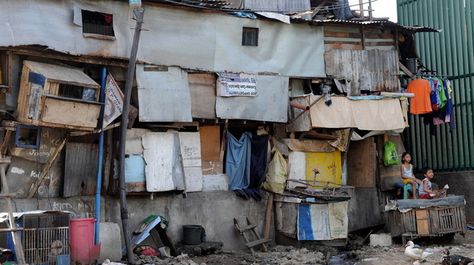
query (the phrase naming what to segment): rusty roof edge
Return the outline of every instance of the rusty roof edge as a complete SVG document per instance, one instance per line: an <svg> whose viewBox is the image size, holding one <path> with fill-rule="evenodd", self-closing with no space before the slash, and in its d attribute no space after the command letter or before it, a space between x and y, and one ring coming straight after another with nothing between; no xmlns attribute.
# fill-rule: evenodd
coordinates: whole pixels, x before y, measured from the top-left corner
<svg viewBox="0 0 474 265"><path fill-rule="evenodd" d="M407 26L398 24L398 23L386 20L373 20L369 21L351 20L328 19L316 20L310 20L299 17L291 17L291 22L309 23L314 25L337 24L355 25L380 26L384 26L388 27L397 28L400 30L409 32L413 33L422 32L436 32L438 33L442 31L431 27L421 26Z"/></svg>

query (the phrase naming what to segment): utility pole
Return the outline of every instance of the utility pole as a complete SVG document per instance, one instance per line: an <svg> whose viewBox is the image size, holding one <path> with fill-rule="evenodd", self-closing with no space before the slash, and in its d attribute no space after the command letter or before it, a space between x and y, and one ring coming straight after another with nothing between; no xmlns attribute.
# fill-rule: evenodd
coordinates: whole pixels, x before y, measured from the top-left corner
<svg viewBox="0 0 474 265"><path fill-rule="evenodd" d="M369 16L369 20L372 20L373 18L372 2L372 0L369 0L368 7Z"/></svg>
<svg viewBox="0 0 474 265"><path fill-rule="evenodd" d="M359 0L359 1L360 17L363 18L364 18L364 3L363 5L364 0Z"/></svg>
<svg viewBox="0 0 474 265"><path fill-rule="evenodd" d="M134 19L136 20L136 25L134 33L126 80L122 115L121 120L120 145L119 151L120 155L119 159L120 163L120 176L119 180L120 198L120 203L122 226L123 234L127 251L128 264L134 264L135 262L134 256L130 241L130 236L128 218L128 213L126 196L125 173L125 149L126 135L128 124L128 118L132 88L134 78L140 35L143 22L144 10L141 6L136 6L133 10Z"/></svg>

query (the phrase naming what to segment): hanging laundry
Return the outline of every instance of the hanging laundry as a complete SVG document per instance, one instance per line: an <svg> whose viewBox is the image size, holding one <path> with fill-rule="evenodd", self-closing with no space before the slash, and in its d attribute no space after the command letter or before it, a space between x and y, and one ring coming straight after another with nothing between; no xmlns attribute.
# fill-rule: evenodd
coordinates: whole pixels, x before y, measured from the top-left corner
<svg viewBox="0 0 474 265"><path fill-rule="evenodd" d="M252 135L248 132L243 133L240 139L235 138L230 132L227 132L227 147L225 168L227 176L229 177L229 190L240 190L244 189L248 187L250 182L251 149L251 141Z"/></svg>
<svg viewBox="0 0 474 265"><path fill-rule="evenodd" d="M445 106L447 102L447 98L445 93L445 89L443 80L442 80L438 78L437 82L438 86L437 87L437 91L439 95L439 107L440 109L444 107Z"/></svg>
<svg viewBox="0 0 474 265"><path fill-rule="evenodd" d="M412 81L408 84L407 92L414 93L416 96L410 99L410 114L424 114L432 112L432 108L430 98L431 90L430 81L423 79L416 79Z"/></svg>
<svg viewBox="0 0 474 265"><path fill-rule="evenodd" d="M267 135L257 136L259 135L253 135L251 141L251 155L250 178L250 183L249 188L259 188L265 179L265 175L267 166L268 144L269 136Z"/></svg>
<svg viewBox="0 0 474 265"><path fill-rule="evenodd" d="M444 81L445 87L445 94L447 99L446 108L446 113L445 122L449 123L450 121L451 123L451 116L453 115L453 111L452 92L452 88L450 80L446 80Z"/></svg>

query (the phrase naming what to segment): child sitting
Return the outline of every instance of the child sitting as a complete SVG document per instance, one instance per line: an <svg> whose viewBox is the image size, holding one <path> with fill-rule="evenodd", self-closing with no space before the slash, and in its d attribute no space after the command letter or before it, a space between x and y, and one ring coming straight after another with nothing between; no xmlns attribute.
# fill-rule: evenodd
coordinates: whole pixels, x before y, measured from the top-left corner
<svg viewBox="0 0 474 265"><path fill-rule="evenodd" d="M432 169L428 168L423 171L425 177L422 181L422 183L419 187L419 198L421 199L442 198L446 197L447 191L448 188L449 190L449 185L445 185L443 189L439 190L434 190L432 186L433 186L432 182L431 181L434 177L434 173Z"/></svg>

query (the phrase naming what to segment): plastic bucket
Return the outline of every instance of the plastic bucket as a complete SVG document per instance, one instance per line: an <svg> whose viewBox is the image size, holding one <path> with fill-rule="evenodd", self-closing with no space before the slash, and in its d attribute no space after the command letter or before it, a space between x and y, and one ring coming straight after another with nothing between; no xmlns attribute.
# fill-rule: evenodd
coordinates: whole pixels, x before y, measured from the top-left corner
<svg viewBox="0 0 474 265"><path fill-rule="evenodd" d="M70 252L72 264L90 264L95 262L98 257L100 249L100 246L94 245L94 229L95 219L91 218L81 218L79 219L71 219L69 223L70 227Z"/></svg>
<svg viewBox="0 0 474 265"><path fill-rule="evenodd" d="M199 225L184 225L183 228L183 244L186 245L197 245L203 243L205 240L205 231L203 227Z"/></svg>

